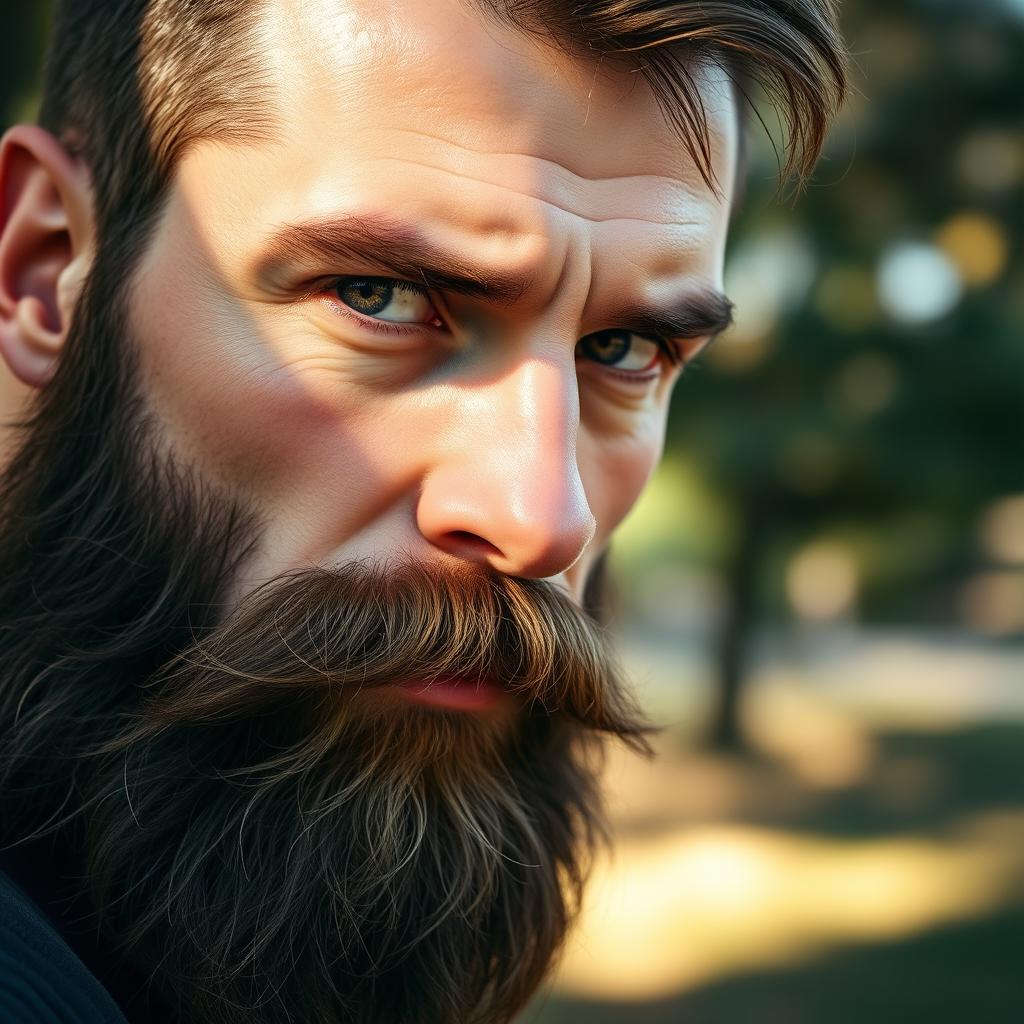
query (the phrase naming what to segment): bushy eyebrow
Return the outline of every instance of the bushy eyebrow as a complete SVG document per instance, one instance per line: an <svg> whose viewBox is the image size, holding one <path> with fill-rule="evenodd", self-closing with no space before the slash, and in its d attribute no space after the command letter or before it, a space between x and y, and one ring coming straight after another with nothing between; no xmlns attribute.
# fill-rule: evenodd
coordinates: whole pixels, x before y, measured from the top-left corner
<svg viewBox="0 0 1024 1024"><path fill-rule="evenodd" d="M385 274L419 283L431 290L459 294L500 306L513 306L535 283L530 276L512 272L486 272L468 263L460 253L431 241L416 227L382 216L343 216L317 219L283 226L272 235L254 261L255 279L275 288L295 266L343 267L358 263L371 266ZM619 311L608 325L643 334L677 338L714 336L732 323L732 305L725 296L711 288L699 289L666 306L636 305Z"/></svg>
<svg viewBox="0 0 1024 1024"><path fill-rule="evenodd" d="M733 304L719 291L709 288L702 288L685 295L668 306L633 306L620 311L613 317L615 327L626 329L645 335L651 335L677 339L715 337L733 324Z"/></svg>
<svg viewBox="0 0 1024 1024"><path fill-rule="evenodd" d="M315 219L283 227L273 235L257 258L255 269L258 280L275 281L286 268L296 265L343 266L356 262L370 264L387 274L424 284L425 288L462 294L500 305L513 305L532 286L532 279L521 275L484 273L468 264L458 252L431 242L418 228L383 217L353 217Z"/></svg>

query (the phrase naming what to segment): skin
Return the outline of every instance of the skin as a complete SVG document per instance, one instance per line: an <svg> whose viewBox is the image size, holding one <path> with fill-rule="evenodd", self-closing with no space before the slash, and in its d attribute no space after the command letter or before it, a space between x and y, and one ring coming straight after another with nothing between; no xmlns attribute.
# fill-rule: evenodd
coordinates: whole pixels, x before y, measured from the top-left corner
<svg viewBox="0 0 1024 1024"><path fill-rule="evenodd" d="M722 72L702 72L719 194L704 182L640 76L584 64L481 18L455 0L419 0L415 5L305 0L270 4L263 26L273 103L282 125L277 137L254 145L199 144L185 155L133 287L132 329L161 443L260 511L266 531L232 589L229 605L263 581L291 568L403 557L429 564L484 564L511 576L547 579L579 598L588 572L645 486L661 454L670 395L681 371L660 356L647 378L598 363L580 340L619 325L620 312L640 302L666 303L701 289L720 289L736 154L736 112ZM0 155L9 208L0 243L0 349L13 373L31 387L44 387L57 360L93 244L88 174L40 129L22 126L7 134ZM318 218L373 220L382 216L411 225L486 275L517 273L531 282L512 305L454 293L409 298L402 314L429 321L401 335L375 332L328 290L331 277L393 276L371 262L305 260L277 266L268 278L261 258L278 230ZM707 335L675 339L684 362L710 339ZM652 343L634 335L633 365L649 364Z"/></svg>

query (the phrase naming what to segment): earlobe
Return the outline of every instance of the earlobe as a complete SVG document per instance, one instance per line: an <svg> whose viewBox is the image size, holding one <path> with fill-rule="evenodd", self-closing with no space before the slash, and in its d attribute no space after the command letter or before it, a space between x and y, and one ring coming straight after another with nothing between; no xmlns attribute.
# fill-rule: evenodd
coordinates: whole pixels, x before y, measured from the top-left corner
<svg viewBox="0 0 1024 1024"><path fill-rule="evenodd" d="M32 387L43 388L52 377L64 345L77 297L91 258L93 236L91 187L83 165L68 154L58 140L37 125L19 125L7 132L0 142L0 355L14 376Z"/></svg>

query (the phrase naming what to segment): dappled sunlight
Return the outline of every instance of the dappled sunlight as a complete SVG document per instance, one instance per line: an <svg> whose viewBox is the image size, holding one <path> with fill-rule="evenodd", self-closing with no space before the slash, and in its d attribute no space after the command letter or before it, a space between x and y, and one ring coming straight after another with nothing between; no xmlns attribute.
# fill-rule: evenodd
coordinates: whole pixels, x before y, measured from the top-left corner
<svg viewBox="0 0 1024 1024"><path fill-rule="evenodd" d="M786 587L790 603L797 615L806 620L829 620L841 617L853 608L858 588L858 569L850 552L840 544L820 541L808 544L794 555L787 570Z"/></svg>
<svg viewBox="0 0 1024 1024"><path fill-rule="evenodd" d="M1024 813L963 819L949 836L847 841L789 834L781 831L737 826L686 827L651 838L621 837L614 858L597 866L580 924L556 977L555 991L579 997L641 1000L667 996L750 970L799 963L848 944L908 937L947 923L973 919L1024 895L1024 817Z"/></svg>
<svg viewBox="0 0 1024 1024"><path fill-rule="evenodd" d="M850 787L863 780L871 769L875 756L875 745L865 726L849 715L841 712L805 690L776 679L773 685L764 685L752 694L747 717L747 733L753 746L778 759L802 782L813 787L825 789Z"/></svg>
<svg viewBox="0 0 1024 1024"><path fill-rule="evenodd" d="M803 703L856 718L863 729L905 728L938 732L956 731L973 722L1017 718L1024 712L1024 689L1021 685L1024 653L1019 647L983 645L946 629L940 634L918 631L827 630L820 627L802 638L790 657L762 665L753 674L747 714L751 722L779 716L775 704L798 716Z"/></svg>

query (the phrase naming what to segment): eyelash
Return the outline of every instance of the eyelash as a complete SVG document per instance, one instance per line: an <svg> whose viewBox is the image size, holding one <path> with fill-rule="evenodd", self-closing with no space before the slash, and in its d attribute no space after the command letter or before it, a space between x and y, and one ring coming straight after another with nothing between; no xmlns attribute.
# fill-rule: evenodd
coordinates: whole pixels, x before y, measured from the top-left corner
<svg viewBox="0 0 1024 1024"><path fill-rule="evenodd" d="M433 325L423 323L403 324L375 319L359 313L332 295L341 283L354 279L352 275L345 275L326 280L322 286L333 308L355 323L382 334L393 335L409 335L425 328L436 329ZM654 342L672 367L688 368L675 343L656 335L641 335L647 339ZM392 287L403 287L429 298L429 289L405 280L373 276L372 279ZM648 377L616 370L613 366L604 366L605 370L613 375L632 382L654 379L655 375Z"/></svg>

